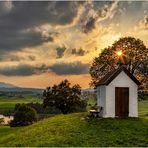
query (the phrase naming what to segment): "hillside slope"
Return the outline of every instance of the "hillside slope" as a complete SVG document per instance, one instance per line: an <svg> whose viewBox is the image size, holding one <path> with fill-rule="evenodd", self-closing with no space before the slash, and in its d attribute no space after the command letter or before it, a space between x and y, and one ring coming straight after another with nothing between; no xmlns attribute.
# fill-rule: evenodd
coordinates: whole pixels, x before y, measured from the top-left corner
<svg viewBox="0 0 148 148"><path fill-rule="evenodd" d="M2 134L0 140L0 146L26 146L24 147L31 146L69 146L148 146L148 118L142 118L136 119L132 118L126 119L96 119L89 121L84 119L87 113L74 113L76 114L63 115L59 115L39 122L27 127L15 128L10 128L11 132L5 127L8 134ZM3 131L0 127L0 131L4 132L4 128Z"/></svg>

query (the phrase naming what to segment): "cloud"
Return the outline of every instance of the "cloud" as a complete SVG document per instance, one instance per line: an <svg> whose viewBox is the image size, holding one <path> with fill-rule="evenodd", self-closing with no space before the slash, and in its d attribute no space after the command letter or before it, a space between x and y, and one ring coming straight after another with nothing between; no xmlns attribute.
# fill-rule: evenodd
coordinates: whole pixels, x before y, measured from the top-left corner
<svg viewBox="0 0 148 148"><path fill-rule="evenodd" d="M143 19L141 20L140 21L138 25L138 28L142 30L148 30L148 15L145 15ZM136 29L137 29L137 28L136 27Z"/></svg>
<svg viewBox="0 0 148 148"><path fill-rule="evenodd" d="M8 76L26 76L34 74L35 72L33 67L28 65L20 65L16 66L11 66L0 68L0 74Z"/></svg>
<svg viewBox="0 0 148 148"><path fill-rule="evenodd" d="M51 1L34 1L30 2L24 1L14 1L12 2L14 9L11 10L11 13L8 14L3 17L7 19L4 19L5 22L9 21L11 25L7 24L7 26L8 26L13 25L10 27L19 28L31 28L31 27L44 24L49 23L52 25L65 25L71 23L76 16L80 5L82 3L78 2L66 2L55 1L57 2ZM18 22L19 20L19 24Z"/></svg>
<svg viewBox="0 0 148 148"><path fill-rule="evenodd" d="M0 13L1 11L0 16L8 13L12 10L13 6L12 2L10 1L0 1Z"/></svg>
<svg viewBox="0 0 148 148"><path fill-rule="evenodd" d="M14 55L6 58L4 58L6 59L2 61L16 61L20 62L20 61L25 59L23 57L15 56Z"/></svg>
<svg viewBox="0 0 148 148"><path fill-rule="evenodd" d="M85 54L85 50L81 49L83 48L75 49L77 48L70 49L72 48L67 48L64 46L62 47L58 47L55 49L57 53L57 58L62 58L63 57L65 52L66 52L68 56L72 55L79 56L84 56Z"/></svg>
<svg viewBox="0 0 148 148"><path fill-rule="evenodd" d="M60 58L64 56L64 53L66 49L66 47L57 47L56 50L57 54L57 58Z"/></svg>
<svg viewBox="0 0 148 148"><path fill-rule="evenodd" d="M23 55L22 53L22 56L16 54L16 53L14 54L6 54L8 55L5 54L0 56L0 61L3 62L15 62L26 61L29 62L27 61L31 62L29 61L35 61L36 60L36 56L32 55Z"/></svg>
<svg viewBox="0 0 148 148"><path fill-rule="evenodd" d="M90 17L86 23L86 24L82 26L82 32L87 33L91 31L95 28L96 18Z"/></svg>
<svg viewBox="0 0 148 148"><path fill-rule="evenodd" d="M81 22L81 28L83 33L88 33L92 31L96 27L96 23L100 22L106 19L111 18L114 16L115 12L118 2L116 1L94 1L94 2L90 4L92 5L88 4L90 5L86 8L85 14L86 13L85 19L83 18Z"/></svg>
<svg viewBox="0 0 148 148"><path fill-rule="evenodd" d="M72 55L83 56L85 55L85 50L81 49L81 48L77 50L75 48L71 50L71 53Z"/></svg>
<svg viewBox="0 0 148 148"><path fill-rule="evenodd" d="M114 8L115 12L114 10L114 16L110 19L106 19L108 20L103 21L104 24L108 26L111 24L116 25L114 24L118 24L118 27L115 27L115 30L119 29L118 30L118 32L122 32L125 33L126 31L126 34L128 30L132 32L131 30L134 28L135 24L138 24L139 22L148 11L148 3L144 1L118 1L118 3L115 9Z"/></svg>
<svg viewBox="0 0 148 148"><path fill-rule="evenodd" d="M8 66L0 67L0 73L1 75L10 76L25 76L36 75L49 72L53 72L57 74L58 75L73 75L88 74L89 70L89 65L87 64L82 63L79 61L75 61L77 62L65 63L56 63L50 66L45 64L37 65L32 66L34 65L21 64L14 66Z"/></svg>
<svg viewBox="0 0 148 148"><path fill-rule="evenodd" d="M31 61L35 61L36 59L36 57L32 55L28 56L28 59Z"/></svg>
<svg viewBox="0 0 148 148"><path fill-rule="evenodd" d="M2 52L6 52L10 50L17 50L22 48L35 46L40 45L45 42L52 42L54 41L53 37L50 37L46 38L42 36L41 32L33 31L17 31L15 32L14 30L10 31L9 30L5 31L7 30L3 30L1 31L0 40L0 51Z"/></svg>
<svg viewBox="0 0 148 148"><path fill-rule="evenodd" d="M4 13L1 13L0 18L0 31L1 29L0 38L0 51L2 52L6 52L9 50L16 50L32 46L36 46L40 45L45 42L53 42L56 35L54 33L54 35L49 33L46 37L42 34L42 32L37 31L35 28L45 24L49 24L52 26L63 25L63 26L71 23L77 15L81 2L65 2L55 1L57 2L46 1L40 2L42 1L34 1L30 2L24 1L13 1L11 2L0 2L0 9Z"/></svg>
<svg viewBox="0 0 148 148"><path fill-rule="evenodd" d="M36 74L40 74L43 73L48 72L49 68L48 66L44 64L40 65L35 65L35 66L24 64L20 64L16 66L10 66L0 67L0 73L1 75L10 76L28 76Z"/></svg>
<svg viewBox="0 0 148 148"><path fill-rule="evenodd" d="M58 75L77 75L84 74L88 74L89 70L89 66L88 64L84 64L79 61L75 61L77 62L67 63L57 63L51 66L50 65L50 70L57 74Z"/></svg>

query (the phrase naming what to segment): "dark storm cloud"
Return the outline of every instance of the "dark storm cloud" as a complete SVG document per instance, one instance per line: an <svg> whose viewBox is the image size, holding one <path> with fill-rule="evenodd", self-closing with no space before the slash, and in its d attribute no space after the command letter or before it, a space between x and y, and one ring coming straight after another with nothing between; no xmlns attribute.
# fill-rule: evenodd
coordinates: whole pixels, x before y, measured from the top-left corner
<svg viewBox="0 0 148 148"><path fill-rule="evenodd" d="M0 67L0 73L1 75L10 76L29 76L35 74L40 74L46 72L48 72L49 68L50 67L44 64L35 66L27 65L24 64L24 65L19 64L21 65L14 66L10 66Z"/></svg>
<svg viewBox="0 0 148 148"><path fill-rule="evenodd" d="M94 29L95 29L96 24L98 20L102 20L106 18L110 12L115 2L113 1L93 1L93 3L92 4L87 6L86 8L84 17L81 20L81 28L82 32L87 34L88 33L92 31ZM93 10L93 12L92 13L88 13L91 11ZM110 15L112 15L111 13Z"/></svg>
<svg viewBox="0 0 148 148"><path fill-rule="evenodd" d="M54 39L51 35L47 38L43 38L40 32L35 31L33 28L39 26L43 24L48 23L51 25L65 25L71 23L76 16L78 11L79 6L79 2L59 2L61 1L55 2L57 1L53 2L43 1L45 2L37 1L33 1L29 2L25 1L12 1L11 4L11 8L10 6L5 4L5 2L0 2L1 6L0 7L0 11L2 12L0 15L0 49L1 51L12 50L18 49L30 46L40 45L44 42L53 41ZM25 31L28 29L32 29L31 31Z"/></svg>
<svg viewBox="0 0 148 148"><path fill-rule="evenodd" d="M91 31L95 28L96 18L90 17L86 23L86 24L82 26L82 32L87 33Z"/></svg>
<svg viewBox="0 0 148 148"><path fill-rule="evenodd" d="M23 64L25 65L10 66L0 67L0 75L11 76L28 76L36 74L40 74L45 73L51 71L57 74L58 75L73 75L88 74L89 70L89 66L88 64L84 64L79 61L75 62L69 63L57 63L51 66L46 65L44 64L35 66L27 65Z"/></svg>
<svg viewBox="0 0 148 148"><path fill-rule="evenodd" d="M51 66L50 65L50 70L51 70L58 75L74 75L87 74L89 71L89 66L88 64L84 64L78 61L77 62L67 63L57 63Z"/></svg>
<svg viewBox="0 0 148 148"><path fill-rule="evenodd" d="M76 2L63 2L57 1L53 2L43 1L44 2L38 1L27 2L21 1L12 2L14 7L9 14L10 15L5 16L6 19L10 20L10 16L12 18L11 21L14 28L26 28L35 26L40 25L45 23L49 23L52 25L65 25L71 23L76 15L77 15L78 5L80 3ZM20 21L19 22L17 25L16 21Z"/></svg>
<svg viewBox="0 0 148 148"><path fill-rule="evenodd" d="M36 57L32 55L28 56L28 59L31 61L35 61L36 59Z"/></svg>
<svg viewBox="0 0 148 148"><path fill-rule="evenodd" d="M28 65L21 65L17 66L13 66L9 67L0 68L0 73L1 75L12 76L28 76L34 74L35 72L34 68Z"/></svg>
<svg viewBox="0 0 148 148"><path fill-rule="evenodd" d="M2 52L6 52L6 50L10 50L19 49L21 48L34 46L42 44L44 42L49 42L47 41L53 42L53 37L44 38L41 34L40 32L28 31L30 32L15 31L17 32L12 31L8 32L7 31L5 32L1 31L0 38L0 49Z"/></svg>
<svg viewBox="0 0 148 148"><path fill-rule="evenodd" d="M66 47L57 47L56 50L57 54L57 58L62 58L64 55L65 49L66 51Z"/></svg>
<svg viewBox="0 0 148 148"><path fill-rule="evenodd" d="M63 57L66 50L67 50L70 55L80 56L84 56L86 52L84 52L86 51L81 48L77 49L76 48L70 49L65 48L67 47L57 47L56 50L57 54L57 58L62 58Z"/></svg>
<svg viewBox="0 0 148 148"><path fill-rule="evenodd" d="M71 50L71 53L72 55L83 56L85 55L85 50L81 49L81 48L77 50L77 48L76 50L75 48Z"/></svg>
<svg viewBox="0 0 148 148"><path fill-rule="evenodd" d="M22 57L15 55L7 55L3 54L5 55L0 56L0 61L8 61L6 62L10 61L8 62L13 61L18 61L16 62L25 61L35 61L36 59L37 58L33 55L26 56Z"/></svg>
<svg viewBox="0 0 148 148"><path fill-rule="evenodd" d="M16 56L11 56L7 58L6 57L5 61L18 61L18 62L22 60L26 60L24 58Z"/></svg>

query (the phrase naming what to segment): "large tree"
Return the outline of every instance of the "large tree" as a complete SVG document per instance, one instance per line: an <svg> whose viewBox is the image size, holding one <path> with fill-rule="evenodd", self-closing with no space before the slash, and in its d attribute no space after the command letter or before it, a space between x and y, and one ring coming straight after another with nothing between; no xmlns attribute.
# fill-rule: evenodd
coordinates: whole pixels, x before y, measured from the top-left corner
<svg viewBox="0 0 148 148"><path fill-rule="evenodd" d="M48 107L53 106L60 110L63 114L65 114L76 111L79 108L84 108L86 107L86 103L85 100L82 100L81 95L81 87L79 85L75 85L71 87L70 85L71 85L68 80L65 80L63 81L57 85L52 86L54 87L49 87L45 90L43 94L44 98L44 103L43 101L44 107Z"/></svg>
<svg viewBox="0 0 148 148"><path fill-rule="evenodd" d="M118 67L118 64L116 63L122 62L130 72L134 75L141 81L143 85L141 86L145 89L148 89L148 57L148 49L140 39L136 39L133 37L123 37L113 43L113 45L106 48L100 53L98 57L94 58L93 62L90 68L91 80L91 85L95 87L98 81L106 74L110 71ZM119 51L122 51L123 55L119 57L116 53Z"/></svg>

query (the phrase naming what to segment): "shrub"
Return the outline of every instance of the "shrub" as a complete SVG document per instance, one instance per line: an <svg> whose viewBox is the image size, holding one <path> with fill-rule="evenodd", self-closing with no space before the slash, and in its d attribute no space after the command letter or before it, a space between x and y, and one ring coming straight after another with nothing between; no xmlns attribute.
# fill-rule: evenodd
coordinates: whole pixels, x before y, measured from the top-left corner
<svg viewBox="0 0 148 148"><path fill-rule="evenodd" d="M0 118L0 124L3 124L4 122L4 118Z"/></svg>
<svg viewBox="0 0 148 148"><path fill-rule="evenodd" d="M21 126L26 126L31 124L37 121L37 115L36 110L28 106L24 105L20 105L16 111L14 115L14 119L10 122L10 126L12 127Z"/></svg>
<svg viewBox="0 0 148 148"><path fill-rule="evenodd" d="M59 110L53 106L52 107L50 106L45 108L44 109L43 104L37 103L26 103L24 104L30 107L35 109L38 115L39 114L60 114L61 113L60 110ZM19 103L15 105L15 112L19 107L21 105L23 105Z"/></svg>
<svg viewBox="0 0 148 148"><path fill-rule="evenodd" d="M146 91L139 91L138 94L138 98L139 102L141 100L148 100L148 92Z"/></svg>

